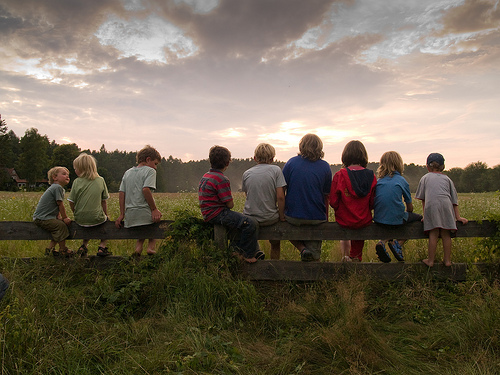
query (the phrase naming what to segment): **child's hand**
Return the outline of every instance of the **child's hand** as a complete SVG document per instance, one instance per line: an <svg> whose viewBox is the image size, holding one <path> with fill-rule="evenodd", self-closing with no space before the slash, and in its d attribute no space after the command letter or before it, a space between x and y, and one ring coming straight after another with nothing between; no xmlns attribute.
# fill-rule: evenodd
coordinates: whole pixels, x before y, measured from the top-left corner
<svg viewBox="0 0 500 375"><path fill-rule="evenodd" d="M466 225L468 223L468 219L461 217L460 217L456 220L459 221L464 225Z"/></svg>
<svg viewBox="0 0 500 375"><path fill-rule="evenodd" d="M116 228L121 228L123 224L124 215L121 215L116 219L115 224Z"/></svg>
<svg viewBox="0 0 500 375"><path fill-rule="evenodd" d="M68 226L71 224L72 220L68 217L67 217L63 219L63 222Z"/></svg>
<svg viewBox="0 0 500 375"><path fill-rule="evenodd" d="M154 209L152 212L152 218L154 222L159 222L162 216L162 214L158 209Z"/></svg>

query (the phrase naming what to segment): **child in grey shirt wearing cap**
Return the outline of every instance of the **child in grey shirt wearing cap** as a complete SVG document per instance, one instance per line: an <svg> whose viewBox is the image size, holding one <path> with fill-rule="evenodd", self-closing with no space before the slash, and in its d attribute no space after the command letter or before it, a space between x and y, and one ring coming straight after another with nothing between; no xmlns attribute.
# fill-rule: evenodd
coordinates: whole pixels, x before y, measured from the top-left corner
<svg viewBox="0 0 500 375"><path fill-rule="evenodd" d="M467 224L468 220L460 216L458 206L458 196L454 185L452 181L449 177L442 173L445 167L444 162L444 157L438 153L431 153L427 159L427 168L429 173L423 176L419 182L416 194L416 199L422 200L424 231L429 234L428 254L428 258L421 261L431 268L434 264L438 239L441 237L443 246L443 264L446 266L451 266L451 234L457 230L456 220L463 224Z"/></svg>

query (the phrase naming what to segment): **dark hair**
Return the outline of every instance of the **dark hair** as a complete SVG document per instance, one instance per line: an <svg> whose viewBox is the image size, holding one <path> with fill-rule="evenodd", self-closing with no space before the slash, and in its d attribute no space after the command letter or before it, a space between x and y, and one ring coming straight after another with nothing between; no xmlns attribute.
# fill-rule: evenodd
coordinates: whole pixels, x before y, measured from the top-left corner
<svg viewBox="0 0 500 375"><path fill-rule="evenodd" d="M299 144L299 149L300 153L298 154L303 157L312 161L316 161L324 157L323 144L321 140L317 135L309 133L304 136L301 140Z"/></svg>
<svg viewBox="0 0 500 375"><path fill-rule="evenodd" d="M161 156L159 152L154 148L149 145L147 145L139 151L136 156L136 160L138 164L145 162L148 157L152 160L156 160L161 161Z"/></svg>
<svg viewBox="0 0 500 375"><path fill-rule="evenodd" d="M226 148L221 146L216 145L210 148L209 155L209 159L211 166L211 168L221 170L227 166L231 160L231 155L230 151Z"/></svg>
<svg viewBox="0 0 500 375"><path fill-rule="evenodd" d="M341 159L344 167L348 167L356 164L366 168L368 163L368 157L367 152L364 146L359 140L354 140L347 143L343 150Z"/></svg>

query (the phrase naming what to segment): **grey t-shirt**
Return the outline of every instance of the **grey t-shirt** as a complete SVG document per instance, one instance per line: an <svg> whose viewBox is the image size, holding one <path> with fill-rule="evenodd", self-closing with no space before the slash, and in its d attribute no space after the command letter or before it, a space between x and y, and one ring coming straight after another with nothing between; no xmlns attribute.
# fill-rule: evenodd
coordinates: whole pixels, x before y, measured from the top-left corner
<svg viewBox="0 0 500 375"><path fill-rule="evenodd" d="M52 219L56 219L59 212L59 207L56 201L63 201L65 192L63 187L57 183L53 183L44 193L40 199L34 212L33 219L48 220Z"/></svg>
<svg viewBox="0 0 500 375"><path fill-rule="evenodd" d="M454 185L451 179L447 176L441 173L436 173L430 172L423 176L419 182L415 197L425 201L424 216L424 231L428 231L437 228L452 230L457 230L456 219L453 206L458 204L458 196Z"/></svg>
<svg viewBox="0 0 500 375"><path fill-rule="evenodd" d="M247 197L244 207L243 214L253 217L259 222L263 222L275 220L279 218L279 214L277 206L277 200L276 189L287 185L281 169L278 166L270 164L258 164L243 173L242 190L246 193Z"/></svg>
<svg viewBox="0 0 500 375"><path fill-rule="evenodd" d="M148 166L143 166L139 167L133 167L126 171L122 179L119 191L125 193L125 207L124 228L150 224L153 223L151 210L143 194L142 189L146 187L155 190L156 188L156 170Z"/></svg>

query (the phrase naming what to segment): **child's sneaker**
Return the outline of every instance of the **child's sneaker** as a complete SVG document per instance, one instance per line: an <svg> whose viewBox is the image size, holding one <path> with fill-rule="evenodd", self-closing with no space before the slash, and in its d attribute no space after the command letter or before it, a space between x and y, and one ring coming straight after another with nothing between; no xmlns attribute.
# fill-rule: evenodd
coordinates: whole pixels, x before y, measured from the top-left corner
<svg viewBox="0 0 500 375"><path fill-rule="evenodd" d="M388 244L389 248L396 259L400 262L404 262L404 257L402 252L402 248L398 241L396 240L392 241L389 241Z"/></svg>
<svg viewBox="0 0 500 375"><path fill-rule="evenodd" d="M391 259L389 255L386 250L384 243L381 241L379 241L376 245L376 253L378 257L381 262L387 263L391 262Z"/></svg>
<svg viewBox="0 0 500 375"><path fill-rule="evenodd" d="M313 254L312 253L309 249L305 248L301 251L300 255L301 257L301 261L306 262L310 262L314 260Z"/></svg>

